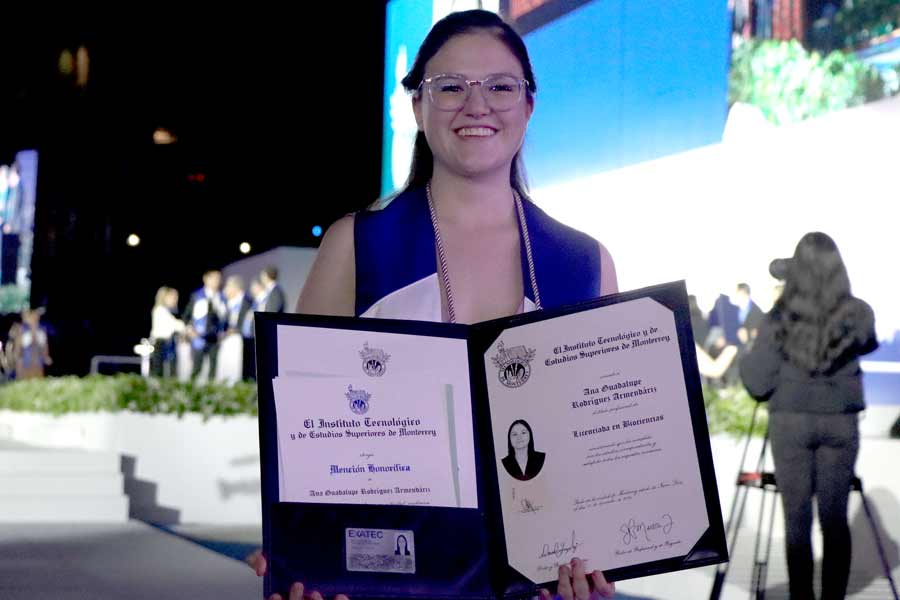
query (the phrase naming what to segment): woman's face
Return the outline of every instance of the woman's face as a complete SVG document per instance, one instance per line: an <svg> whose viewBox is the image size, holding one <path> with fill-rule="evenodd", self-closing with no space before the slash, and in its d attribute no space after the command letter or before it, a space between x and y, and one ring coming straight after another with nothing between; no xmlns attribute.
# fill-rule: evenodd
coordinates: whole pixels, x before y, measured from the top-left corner
<svg viewBox="0 0 900 600"><path fill-rule="evenodd" d="M527 449L530 441L530 436L527 428L522 424L516 424L511 428L510 435L510 441L514 449L520 450L523 449Z"/></svg>
<svg viewBox="0 0 900 600"><path fill-rule="evenodd" d="M166 293L164 299L166 307L171 309L177 307L178 301L178 295L177 291L170 291Z"/></svg>
<svg viewBox="0 0 900 600"><path fill-rule="evenodd" d="M440 110L432 104L424 87L413 97L413 107L419 129L424 132L434 158L435 171L445 170L458 175L474 178L505 172L507 179L513 157L521 146L533 107L527 94L523 89L521 101L510 110L495 111L486 103L481 86L475 85L464 105L456 111ZM522 66L506 45L489 31L455 35L426 63L425 78L441 74L459 74L470 80L482 80L491 75L508 74L520 79L525 78Z"/></svg>

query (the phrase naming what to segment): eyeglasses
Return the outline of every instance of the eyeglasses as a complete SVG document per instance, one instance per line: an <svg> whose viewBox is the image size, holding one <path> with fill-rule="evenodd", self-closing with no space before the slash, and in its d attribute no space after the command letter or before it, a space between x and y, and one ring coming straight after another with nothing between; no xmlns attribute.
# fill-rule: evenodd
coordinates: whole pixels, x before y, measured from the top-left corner
<svg viewBox="0 0 900 600"><path fill-rule="evenodd" d="M430 99L433 105L440 110L453 111L461 109L467 102L471 94L473 86L477 85L481 87L482 96L489 107L495 111L507 111L515 107L522 100L523 90L530 85L527 80L504 74L490 76L482 80L467 80L464 76L453 74L440 74L424 79L418 89L426 88Z"/></svg>

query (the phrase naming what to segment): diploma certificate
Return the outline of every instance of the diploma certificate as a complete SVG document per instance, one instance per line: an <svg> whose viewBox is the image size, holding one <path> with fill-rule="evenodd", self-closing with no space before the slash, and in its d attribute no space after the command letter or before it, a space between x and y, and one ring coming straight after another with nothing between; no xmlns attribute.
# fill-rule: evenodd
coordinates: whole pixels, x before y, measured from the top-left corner
<svg viewBox="0 0 900 600"><path fill-rule="evenodd" d="M567 306L470 325L408 321L257 313L257 335L264 548L270 567L265 579L265 594L284 593L293 581L303 581L326 594L346 593L355 598L532 598L540 587L554 589L559 565L578 557L615 580L720 563L728 558L684 283L674 282Z"/></svg>
<svg viewBox="0 0 900 600"><path fill-rule="evenodd" d="M575 557L589 557L589 568L609 569L684 555L695 545L709 525L690 412L673 312L650 298L641 298L521 326L502 332L484 355L493 431L495 461L510 566L535 583L555 578L559 565Z"/></svg>

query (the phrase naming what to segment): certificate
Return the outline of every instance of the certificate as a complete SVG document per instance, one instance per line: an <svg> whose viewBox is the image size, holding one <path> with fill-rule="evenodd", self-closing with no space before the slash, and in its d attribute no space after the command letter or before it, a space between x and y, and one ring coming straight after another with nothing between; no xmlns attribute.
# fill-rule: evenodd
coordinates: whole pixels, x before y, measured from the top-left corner
<svg viewBox="0 0 900 600"><path fill-rule="evenodd" d="M647 297L504 330L484 354L497 475L509 565L531 581L540 582L555 579L559 565L575 557L589 557L589 568L610 569L686 555L710 526L703 498L703 482L695 451L696 446L673 311Z"/></svg>
<svg viewBox="0 0 900 600"><path fill-rule="evenodd" d="M455 468L455 441L450 438L448 420L453 417L451 386L426 380L402 379L401 384L334 377L279 377L273 381L276 410L279 457L279 496L282 501L364 504L406 504L428 506L460 506L458 475Z"/></svg>
<svg viewBox="0 0 900 600"><path fill-rule="evenodd" d="M257 315L264 548L270 564L264 593L284 592L297 579L329 594L344 592L354 597L442 598L508 598L533 596L540 587L554 588L558 566L577 556L615 580L718 563L727 556L684 285L680 281L561 308L525 314L469 326L409 321L262 314Z"/></svg>
<svg viewBox="0 0 900 600"><path fill-rule="evenodd" d="M269 339L273 352L270 366L278 380L289 380L288 388L293 390L292 397L279 406L282 414L292 406L306 416L296 423L302 428L305 418L358 420L365 427L364 419L376 414L401 420L417 414L426 425L405 428L434 430L435 437L399 435L402 424L392 428L398 432L396 448L419 459L451 461L452 465L439 467L440 475L453 478L454 500L432 499L429 505L477 508L472 401L465 328L430 323L423 327L392 327L385 321L354 319L325 319L300 316L270 323L274 336L263 335L258 344L262 348ZM345 395L350 387L375 395L363 415L354 411ZM416 444L438 440L447 448L438 454L416 452ZM325 397L315 381L329 381L338 388ZM370 441L376 439L351 436L345 437L356 445L362 439ZM322 497L322 502L341 502L338 498ZM347 427L335 427L335 433L345 432ZM441 412L441 425L433 421L439 418L434 411ZM290 501L305 501L296 497Z"/></svg>

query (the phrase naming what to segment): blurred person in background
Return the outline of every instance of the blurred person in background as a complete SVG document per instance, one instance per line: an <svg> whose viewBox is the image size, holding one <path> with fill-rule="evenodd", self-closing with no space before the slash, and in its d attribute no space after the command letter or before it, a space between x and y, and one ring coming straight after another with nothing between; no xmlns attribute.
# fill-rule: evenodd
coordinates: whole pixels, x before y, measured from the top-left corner
<svg viewBox="0 0 900 600"><path fill-rule="evenodd" d="M245 292L243 279L238 276L229 276L225 282L224 293L227 304L227 318L226 335L233 336L240 336L242 341L241 367L240 372L241 378L246 379L247 362L247 347L248 341L245 335L245 326L252 315L254 303L249 294ZM251 337L249 344L254 343Z"/></svg>
<svg viewBox="0 0 900 600"><path fill-rule="evenodd" d="M196 379L202 369L204 358L208 356L208 380L213 381L216 376L217 363L220 339L225 330L227 307L221 289L221 273L217 270L208 270L203 276L204 286L192 294L184 313L183 320L187 325L187 334L191 343L192 355L192 379Z"/></svg>
<svg viewBox="0 0 900 600"><path fill-rule="evenodd" d="M151 325L150 340L154 348L150 361L151 374L159 377L166 376L175 376L177 372L177 356L176 352L177 336L185 333L185 325L183 321L177 318L178 292L172 288L164 286L157 291L154 306L151 313Z"/></svg>
<svg viewBox="0 0 900 600"><path fill-rule="evenodd" d="M286 308L286 303L284 291L277 281L278 277L278 271L276 267L270 265L263 269L259 275L260 282L264 288L265 300L264 305L257 310L268 312L284 312Z"/></svg>
<svg viewBox="0 0 900 600"><path fill-rule="evenodd" d="M22 314L22 322L13 325L10 331L7 344L8 360L9 364L14 365L14 378L18 380L44 377L46 367L50 366L53 362L50 356L47 330L41 323L41 317L44 311L40 309L26 309Z"/></svg>
<svg viewBox="0 0 900 600"><path fill-rule="evenodd" d="M751 296L750 287L747 283L739 283L736 288L735 294L732 298L732 303L738 307L738 319L739 327L737 331L737 335L741 346L745 346L751 342L758 334L758 327L764 316L763 312L753 300Z"/></svg>
<svg viewBox="0 0 900 600"><path fill-rule="evenodd" d="M254 312L263 310L265 299L265 289L259 281L255 279L250 283L249 292L249 297L252 303L251 309L246 314L241 322L241 332L243 339L243 369L242 378L245 380L255 380L256 370L256 366Z"/></svg>
<svg viewBox="0 0 900 600"><path fill-rule="evenodd" d="M776 279L784 279L784 291L760 324L757 339L740 364L740 373L747 390L755 399L769 401L769 430L777 482L784 508L790 597L794 600L813 599L813 559L811 539L812 499L815 495L823 538L822 599L829 600L845 598L851 561L851 538L847 517L847 505L859 446L858 413L865 408L859 357L877 348L873 311L868 304L852 295L847 272L835 242L824 233L814 232L802 236L791 259L774 260L769 270Z"/></svg>

